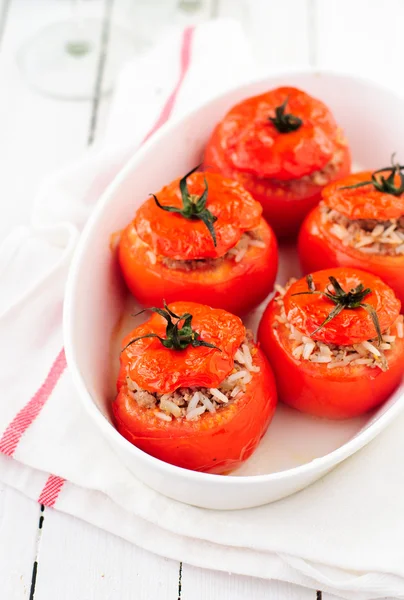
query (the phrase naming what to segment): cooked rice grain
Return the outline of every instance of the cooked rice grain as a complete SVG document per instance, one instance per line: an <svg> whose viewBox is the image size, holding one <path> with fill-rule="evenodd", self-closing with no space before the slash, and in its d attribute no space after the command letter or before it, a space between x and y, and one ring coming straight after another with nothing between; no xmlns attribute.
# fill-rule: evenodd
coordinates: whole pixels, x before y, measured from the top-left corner
<svg viewBox="0 0 404 600"><path fill-rule="evenodd" d="M378 254L395 256L404 254L404 227L403 218L397 219L393 219L381 222L361 219L355 220L351 220L335 210L331 209L320 203L321 219L323 223L331 223L330 232L341 241L346 246L352 247L366 254Z"/></svg>
<svg viewBox="0 0 404 600"><path fill-rule="evenodd" d="M284 306L284 295L295 279L291 279L285 287L277 286L278 294L275 299L280 309L280 315L275 315L276 325L281 322L289 331L289 338L292 343L292 356L298 360L306 360L314 363L325 364L330 369L351 365L365 365L387 371L388 365L386 355L394 346L396 338L404 338L403 314L399 316L393 325L383 335L383 343L379 346L374 345L370 340L350 346L340 346L317 341L301 333L288 321Z"/></svg>
<svg viewBox="0 0 404 600"><path fill-rule="evenodd" d="M230 403L236 401L239 395L245 391L247 384L252 380L252 374L259 371L260 367L254 364L253 335L247 330L245 341L236 352L233 372L222 382L218 388L180 388L173 393L162 394L152 393L143 390L127 375L126 379L129 395L141 406L145 408L152 408L156 417L163 421L169 422L174 418L186 418L186 420L196 420L206 411L213 413Z"/></svg>

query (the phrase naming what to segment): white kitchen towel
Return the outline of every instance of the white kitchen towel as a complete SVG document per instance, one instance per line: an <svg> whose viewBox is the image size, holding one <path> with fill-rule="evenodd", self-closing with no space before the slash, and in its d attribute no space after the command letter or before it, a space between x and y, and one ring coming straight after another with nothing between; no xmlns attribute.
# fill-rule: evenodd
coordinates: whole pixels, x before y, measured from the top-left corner
<svg viewBox="0 0 404 600"><path fill-rule="evenodd" d="M404 597L404 435L404 417L400 419L362 451L338 467L330 475L300 493L271 505L243 511L219 512L187 506L164 497L143 485L121 464L83 412L67 370L63 349L61 323L64 286L69 263L79 232L103 189L136 146L174 113L180 114L219 92L256 74L249 51L238 25L217 20L168 39L149 55L128 65L119 83L104 148L49 180L36 201L31 227L15 230L0 247L0 301L0 384L3 391L0 413L0 479L35 500L81 518L159 554L203 567L266 578L274 578L328 591L348 599L365 600L387 596Z"/></svg>

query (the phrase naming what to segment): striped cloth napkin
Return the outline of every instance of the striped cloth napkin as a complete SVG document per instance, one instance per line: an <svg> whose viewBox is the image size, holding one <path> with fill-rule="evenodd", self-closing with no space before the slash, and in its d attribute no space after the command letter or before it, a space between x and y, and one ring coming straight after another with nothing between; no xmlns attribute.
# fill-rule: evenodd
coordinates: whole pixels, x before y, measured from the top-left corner
<svg viewBox="0 0 404 600"><path fill-rule="evenodd" d="M0 479L38 502L81 518L157 553L203 567L268 578L275 578L331 592L348 599L365 600L389 595L404 598L404 514L402 503L404 488L404 459L403 417L360 453L348 460L323 480L300 493L275 504L244 511L206 511L165 498L137 481L119 461L82 410L66 367L61 328L63 295L67 271L79 233L99 196L133 150L175 113L179 114L255 73L253 63L241 29L235 23L218 21L172 36L148 55L128 65L120 78L103 149L90 153L85 160L48 180L35 204L31 227L13 231L0 248L0 272L2 293L0 299L0 382L3 395L0 412Z"/></svg>
<svg viewBox="0 0 404 600"><path fill-rule="evenodd" d="M70 260L81 230L98 198L130 156L171 117L188 111L255 74L250 50L239 25L231 21L222 20L172 33L145 57L135 59L125 67L119 78L102 147L88 153L86 158L49 178L34 204L31 227L19 227L7 237L0 249L0 272L2 292L0 300L0 355L3 363L11 366L0 374L2 388L9 392L0 412L0 453L17 461L6 461L4 470L17 469L22 464L50 473L36 499L48 506L55 506L66 481L76 480L68 465L62 467L62 441L72 445L80 430L85 439L88 423L77 402L71 401L75 394L67 372L62 336L63 292ZM59 459L52 465L56 447L59 451ZM20 378L20 366L24 364L24 377Z"/></svg>

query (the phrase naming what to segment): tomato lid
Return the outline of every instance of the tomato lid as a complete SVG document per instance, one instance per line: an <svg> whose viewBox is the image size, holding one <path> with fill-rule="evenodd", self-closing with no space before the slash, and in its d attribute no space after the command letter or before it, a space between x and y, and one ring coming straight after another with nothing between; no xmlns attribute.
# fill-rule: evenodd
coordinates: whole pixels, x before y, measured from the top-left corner
<svg viewBox="0 0 404 600"><path fill-rule="evenodd" d="M368 171L357 173L330 184L324 188L322 193L324 202L328 207L339 212L351 220L358 219L365 219L386 220L399 218L404 215L404 193L399 193L402 183L402 172L394 172L392 179L393 188L383 183L392 173L394 167L374 172Z"/></svg>
<svg viewBox="0 0 404 600"><path fill-rule="evenodd" d="M288 321L302 333L327 344L350 345L379 337L378 330L383 333L391 326L399 314L401 304L390 287L375 275L351 268L336 268L319 271L299 280L291 285L284 298L285 309ZM339 312L329 322L325 322L338 307Z"/></svg>
<svg viewBox="0 0 404 600"><path fill-rule="evenodd" d="M221 309L213 309L205 305L189 302L175 302L153 313L149 320L135 329L123 340L122 363L128 366L131 379L137 383L141 388L150 392L170 393L181 387L217 387L232 370L234 365L234 356L245 337L246 330L240 318ZM170 320L173 325L178 324L176 336L184 340L188 333L188 345L181 350L165 347L159 337L167 341ZM182 329L185 325L190 326L192 333ZM194 338L193 343L189 338ZM175 317L181 317L180 321Z"/></svg>
<svg viewBox="0 0 404 600"><path fill-rule="evenodd" d="M215 173L192 172L187 177L175 180L156 194L157 201L153 197L146 201L138 210L135 216L135 227L140 238L153 249L156 254L181 260L187 260L222 257L229 249L235 246L244 232L253 229L259 225L263 207L238 183ZM183 198L186 193L194 206L198 206L198 201L206 198L205 208L211 216L186 218L177 212L169 212L159 207L157 202L162 206L181 210L184 205ZM186 191L180 189L186 181ZM211 227L207 226L206 220L211 221ZM214 231L212 236L212 226Z"/></svg>
<svg viewBox="0 0 404 600"><path fill-rule="evenodd" d="M221 127L222 143L229 161L234 168L262 177L284 180L297 179L322 169L332 158L337 148L338 128L330 111L322 102L293 87L281 87L243 101L231 109L222 122Z"/></svg>

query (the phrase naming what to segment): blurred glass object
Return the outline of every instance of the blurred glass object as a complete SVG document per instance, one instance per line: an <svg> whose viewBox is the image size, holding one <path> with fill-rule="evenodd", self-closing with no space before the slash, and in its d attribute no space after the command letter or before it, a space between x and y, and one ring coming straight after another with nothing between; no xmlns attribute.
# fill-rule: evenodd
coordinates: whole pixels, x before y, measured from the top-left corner
<svg viewBox="0 0 404 600"><path fill-rule="evenodd" d="M143 48L144 42L129 31L111 22L111 7L106 6L105 13L93 18L83 17L82 10L84 4L92 4L78 0L73 0L72 5L73 12L71 19L52 24L42 29L22 46L17 55L17 61L23 74L34 88L47 95L58 98L74 100L85 100L111 92L115 77L121 65L136 52Z"/></svg>
<svg viewBox="0 0 404 600"><path fill-rule="evenodd" d="M199 15L207 0L115 0L116 8L118 12L125 20L124 22L129 22L133 23L137 31L146 32L148 46L152 46L158 44L161 39L172 31L177 30L195 22L199 20Z"/></svg>
<svg viewBox="0 0 404 600"><path fill-rule="evenodd" d="M179 12L178 7L179 0L115 0L118 10L122 16L125 15L128 20L135 25L135 29L146 33L149 46L155 45L171 28L177 24L177 17Z"/></svg>
<svg viewBox="0 0 404 600"><path fill-rule="evenodd" d="M178 8L183 11L189 13L193 13L198 11L202 6L202 0L178 0Z"/></svg>

